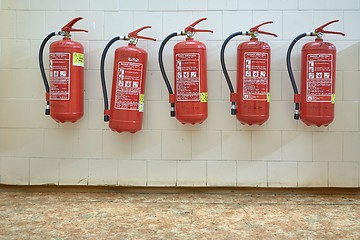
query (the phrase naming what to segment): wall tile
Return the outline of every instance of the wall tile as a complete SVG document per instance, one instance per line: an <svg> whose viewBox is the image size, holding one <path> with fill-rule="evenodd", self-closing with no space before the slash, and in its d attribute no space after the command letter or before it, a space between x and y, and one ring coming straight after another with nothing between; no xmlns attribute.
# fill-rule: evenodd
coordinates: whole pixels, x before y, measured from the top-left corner
<svg viewBox="0 0 360 240"><path fill-rule="evenodd" d="M295 130L296 128L296 123L293 118L294 104L293 102L281 101L271 101L270 104L270 115L267 123L267 127L270 129L275 130Z"/></svg>
<svg viewBox="0 0 360 240"><path fill-rule="evenodd" d="M331 2L331 4L329 4L329 2L325 0L319 0L315 2L310 0L299 0L299 8L300 10L317 9L323 9L321 10L330 9L350 9L359 8L359 2L356 0L352 0L342 1L338 2L338 1Z"/></svg>
<svg viewBox="0 0 360 240"><path fill-rule="evenodd" d="M146 130L138 132L132 136L132 158L135 159L161 159L161 132L157 131L144 131Z"/></svg>
<svg viewBox="0 0 360 240"><path fill-rule="evenodd" d="M223 11L223 39L227 38L230 35L235 32L242 31L247 31L253 26L252 17L252 11ZM243 41L243 37L239 37L237 38ZM241 19L241 24L238 23L239 19ZM240 1L239 4L241 4Z"/></svg>
<svg viewBox="0 0 360 240"><path fill-rule="evenodd" d="M190 11L199 10L206 10L207 8L207 0L200 0L196 1L188 0L177 0L177 9L180 10L192 10Z"/></svg>
<svg viewBox="0 0 360 240"><path fill-rule="evenodd" d="M29 183L29 158L18 158L4 157L0 157L0 180L1 184L22 185L28 185Z"/></svg>
<svg viewBox="0 0 360 240"><path fill-rule="evenodd" d="M177 186L206 186L206 175L207 171L206 166L207 165L206 161L178 161L177 164Z"/></svg>
<svg viewBox="0 0 360 240"><path fill-rule="evenodd" d="M283 14L283 27L284 31L283 35L283 39L288 40L292 40L301 33L313 31L313 13L310 11L284 11ZM301 21L298 20L301 19Z"/></svg>
<svg viewBox="0 0 360 240"><path fill-rule="evenodd" d="M191 136L191 132L187 131L163 131L162 134L162 157L163 159L184 160L190 160L191 158L191 143L192 145Z"/></svg>
<svg viewBox="0 0 360 240"><path fill-rule="evenodd" d="M313 161L334 161L334 162L343 160L342 158L343 146L342 148L343 135L342 133L330 132L314 132L313 135Z"/></svg>
<svg viewBox="0 0 360 240"><path fill-rule="evenodd" d="M284 10L291 9L296 10L298 7L298 0L269 0L268 5L269 9L275 9Z"/></svg>
<svg viewBox="0 0 360 240"><path fill-rule="evenodd" d="M220 159L221 155L221 149L220 145L221 141L221 135L220 131L193 131L192 134L192 148L191 146L192 154L192 159L197 160L216 160Z"/></svg>
<svg viewBox="0 0 360 240"><path fill-rule="evenodd" d="M339 70L351 71L353 70L357 71L358 69L359 59L357 55L352 53L360 51L359 50L359 44L358 42L348 41L336 41L338 42L333 41L332 43L336 46L337 52L336 69Z"/></svg>
<svg viewBox="0 0 360 240"><path fill-rule="evenodd" d="M102 158L117 159L122 159L124 160L131 159L131 146L132 134L127 132L122 133L118 133L108 129L109 130L104 130L102 135L103 139L102 152Z"/></svg>
<svg viewBox="0 0 360 240"><path fill-rule="evenodd" d="M282 131L282 159L288 161L312 161L312 134L313 133L309 132L284 131L283 133Z"/></svg>
<svg viewBox="0 0 360 240"><path fill-rule="evenodd" d="M246 1L238 0L238 9L241 10L261 10L266 9L268 8L268 4L269 0L251 1Z"/></svg>
<svg viewBox="0 0 360 240"><path fill-rule="evenodd" d="M101 158L102 146L103 139L102 138L102 131L100 130L75 130L74 133L73 158Z"/></svg>
<svg viewBox="0 0 360 240"><path fill-rule="evenodd" d="M30 0L30 9L37 10L59 10L60 8L60 0L50 0L52 1L44 0Z"/></svg>
<svg viewBox="0 0 360 240"><path fill-rule="evenodd" d="M249 131L222 131L222 152L221 159L226 160L251 160L251 132Z"/></svg>
<svg viewBox="0 0 360 240"><path fill-rule="evenodd" d="M267 185L267 164L264 160L264 162L256 161L238 161L237 164L237 186L241 186L262 187L266 187Z"/></svg>
<svg viewBox="0 0 360 240"><path fill-rule="evenodd" d="M268 187L297 187L297 163L295 162L268 162Z"/></svg>
<svg viewBox="0 0 360 240"><path fill-rule="evenodd" d="M177 178L176 174L177 162L175 161L165 161L153 160L149 160L148 163L148 175L147 173L148 178L147 185L150 186L175 186L176 184L176 178Z"/></svg>
<svg viewBox="0 0 360 240"><path fill-rule="evenodd" d="M74 129L47 129L45 130L44 131L44 152L43 156L45 157L54 158L58 157L63 158L71 158L73 155L74 133Z"/></svg>
<svg viewBox="0 0 360 240"><path fill-rule="evenodd" d="M18 10L22 10L29 9L30 1L31 0L2 0L1 4L1 8L4 9Z"/></svg>
<svg viewBox="0 0 360 240"><path fill-rule="evenodd" d="M207 126L209 129L216 130L236 130L236 117L230 114L231 108L231 102L219 102L215 101L217 102L210 102L209 104L210 108L208 114Z"/></svg>
<svg viewBox="0 0 360 240"><path fill-rule="evenodd" d="M73 2L75 1L67 0L60 0L60 9L63 10L89 10L90 8L90 4L89 0L80 0Z"/></svg>
<svg viewBox="0 0 360 240"><path fill-rule="evenodd" d="M144 11L148 10L149 4L149 0L138 0L130 1L130 2L126 0L120 0L119 7L120 5L120 11L131 10L140 10Z"/></svg>
<svg viewBox="0 0 360 240"><path fill-rule="evenodd" d="M101 10L110 11L118 11L119 9L119 0L110 0L102 1L94 0L90 0L90 10L94 10L97 11Z"/></svg>
<svg viewBox="0 0 360 240"><path fill-rule="evenodd" d="M337 102L335 105L335 114L334 121L329 126L329 130L332 131L357 131L359 130L358 121L359 114L358 109L358 102Z"/></svg>
<svg viewBox="0 0 360 240"><path fill-rule="evenodd" d="M333 163L329 163L329 187L359 187L359 168L358 163L344 162L335 162Z"/></svg>
<svg viewBox="0 0 360 240"><path fill-rule="evenodd" d="M343 97L345 101L360 101L360 80L359 82L360 76L360 72L358 71L344 71L343 90L344 92Z"/></svg>
<svg viewBox="0 0 360 240"><path fill-rule="evenodd" d="M117 160L97 159L95 160L89 160L89 172L88 185L117 185L118 167L118 162Z"/></svg>
<svg viewBox="0 0 360 240"><path fill-rule="evenodd" d="M359 149L360 143L360 133L358 132L345 132L344 135L344 161L360 161L360 147Z"/></svg>
<svg viewBox="0 0 360 240"><path fill-rule="evenodd" d="M208 161L207 164L207 185L210 186L236 186L236 161Z"/></svg>
<svg viewBox="0 0 360 240"><path fill-rule="evenodd" d="M208 0L208 10L232 10L237 9L238 5L238 1L236 0L225 0L221 1L215 0Z"/></svg>
<svg viewBox="0 0 360 240"><path fill-rule="evenodd" d="M177 1L159 0L149 0L149 10L152 11L172 11L176 10L177 6Z"/></svg>
<svg viewBox="0 0 360 240"><path fill-rule="evenodd" d="M324 162L299 162L298 165L298 187L328 187L328 163Z"/></svg>
<svg viewBox="0 0 360 240"><path fill-rule="evenodd" d="M13 38L17 37L16 36L16 23L17 25L16 18L16 12L12 11L1 10L0 13L0 22L5 23L5 22L7 23L2 25L2 30L0 33L0 39Z"/></svg>
<svg viewBox="0 0 360 240"><path fill-rule="evenodd" d="M118 185L123 186L146 186L147 178L147 162L142 160L122 160L118 161Z"/></svg>
<svg viewBox="0 0 360 240"><path fill-rule="evenodd" d="M63 159L59 159L59 185L87 185L88 183L89 165L89 161L86 159L78 159L67 158Z"/></svg>
<svg viewBox="0 0 360 240"><path fill-rule="evenodd" d="M357 24L353 24L355 23L359 23L360 19L359 11L344 11L344 32L346 35L346 39L357 40L360 38L360 33L356 30L358 29Z"/></svg>
<svg viewBox="0 0 360 240"><path fill-rule="evenodd" d="M58 185L59 181L59 159L55 158L45 158L47 159L39 158L31 158L30 161L30 185Z"/></svg>
<svg viewBox="0 0 360 240"><path fill-rule="evenodd" d="M252 160L280 160L281 158L281 132L277 131L271 131L267 132L263 131L256 131L252 132L252 142L251 140L252 147L251 152L252 150Z"/></svg>

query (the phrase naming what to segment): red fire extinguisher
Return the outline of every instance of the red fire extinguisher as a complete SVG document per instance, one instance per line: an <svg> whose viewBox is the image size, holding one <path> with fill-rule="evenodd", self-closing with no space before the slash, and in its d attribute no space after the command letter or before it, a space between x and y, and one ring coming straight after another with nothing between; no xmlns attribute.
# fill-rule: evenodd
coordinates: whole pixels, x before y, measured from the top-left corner
<svg viewBox="0 0 360 240"><path fill-rule="evenodd" d="M125 132L123 131L134 133L142 129L142 117L144 109L144 96L147 62L147 52L144 50L136 46L138 39L143 39L156 41L156 39L138 35L139 32L147 28L151 28L151 26L145 26L131 32L126 36L118 36L109 41L103 51L101 59L100 68L101 80L104 99L104 121L109 121L109 126L111 130L119 132ZM112 89L110 109L109 108L104 69L106 55L111 45L118 40L129 40L128 46L120 47L116 49L114 63Z"/></svg>
<svg viewBox="0 0 360 240"><path fill-rule="evenodd" d="M79 29L74 29L73 25L83 18L79 17L72 20L68 23L58 32L52 32L44 39L40 47L39 54L39 61L40 69L46 92L46 100L47 104L45 114L50 116L58 122L75 122L83 116L84 110L84 47L78 42L71 40L70 33L78 31L87 32L87 30ZM53 42L50 46L49 54L50 68L50 87L47 79L43 62L43 53L45 45L50 39L56 35L63 36L63 39L58 41Z"/></svg>
<svg viewBox="0 0 360 240"><path fill-rule="evenodd" d="M247 124L251 125L256 124L262 125L269 117L270 87L270 47L267 43L259 41L257 37L260 34L265 34L277 37L276 34L259 30L262 25L273 23L270 21L258 25L252 28L248 31L232 33L223 43L220 53L221 66L230 91L230 100L232 103L231 110L231 114L236 116L239 121L243 124ZM240 35L246 35L251 36L250 41L247 41L240 44L237 49L237 92L235 92L226 68L224 54L227 43L233 38Z"/></svg>
<svg viewBox="0 0 360 240"><path fill-rule="evenodd" d="M208 107L207 103L208 99L207 84L206 50L206 45L193 39L194 34L197 32L214 32L210 30L195 29L195 25L202 21L206 20L206 18L202 18L187 26L184 31L172 33L166 37L160 45L158 57L161 72L169 93L169 101L171 105L170 117L176 117L182 124L189 123L193 124L197 123L201 123L208 117ZM186 41L183 41L176 44L174 48L174 82L175 94L173 91L165 71L163 63L163 49L168 41L175 36L187 36Z"/></svg>
<svg viewBox="0 0 360 240"><path fill-rule="evenodd" d="M335 90L336 62L336 48L332 43L323 41L323 35L327 33L330 34L338 34L344 36L346 35L341 32L327 31L323 28L340 20L333 20L315 29L314 32L303 33L296 37L291 43L287 52L287 66L288 72L292 85L294 93L295 110L294 119L298 120L299 118L307 125L326 126L330 124L334 119ZM292 70L290 58L293 47L300 39L307 36L316 36L315 41L307 43L302 47L301 86L301 93L299 93Z"/></svg>

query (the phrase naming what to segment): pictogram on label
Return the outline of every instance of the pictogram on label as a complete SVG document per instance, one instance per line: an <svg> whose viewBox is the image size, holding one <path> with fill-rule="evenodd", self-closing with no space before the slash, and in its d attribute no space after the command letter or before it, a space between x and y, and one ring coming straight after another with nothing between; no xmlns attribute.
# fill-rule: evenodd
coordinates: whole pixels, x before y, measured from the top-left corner
<svg viewBox="0 0 360 240"><path fill-rule="evenodd" d="M307 54L307 70L306 93L306 102L328 102L335 103L335 96L333 93L333 78L332 74L333 64L333 54Z"/></svg>
<svg viewBox="0 0 360 240"><path fill-rule="evenodd" d="M73 66L77 66L84 67L84 54L82 53L78 53L74 52L73 55Z"/></svg>
<svg viewBox="0 0 360 240"><path fill-rule="evenodd" d="M144 106L144 94L140 94L141 90L141 83L143 68L143 64L139 63L127 62L118 62L117 77L115 99L115 104L114 108L117 109L128 110L132 110L136 111L143 112Z"/></svg>
<svg viewBox="0 0 360 240"><path fill-rule="evenodd" d="M201 101L200 90L200 53L180 53L176 55L176 95L177 101Z"/></svg>
<svg viewBox="0 0 360 240"><path fill-rule="evenodd" d="M63 53L59 52L57 53L50 53L50 100L69 100L70 98L70 53Z"/></svg>
<svg viewBox="0 0 360 240"><path fill-rule="evenodd" d="M258 52L244 52L244 70L245 68L243 79L243 100L269 101L268 90L269 92L268 82L269 62L269 58L268 53Z"/></svg>

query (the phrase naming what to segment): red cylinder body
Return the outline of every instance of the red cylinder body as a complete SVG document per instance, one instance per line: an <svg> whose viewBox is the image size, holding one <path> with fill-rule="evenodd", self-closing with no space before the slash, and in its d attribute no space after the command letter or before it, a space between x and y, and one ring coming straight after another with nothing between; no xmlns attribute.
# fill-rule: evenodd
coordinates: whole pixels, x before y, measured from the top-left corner
<svg viewBox="0 0 360 240"><path fill-rule="evenodd" d="M332 122L334 118L335 89L336 63L336 47L332 44L328 42L325 42L321 39L316 39L316 41L305 44L302 49L301 85L300 110L300 118L306 125L326 126Z"/></svg>
<svg viewBox="0 0 360 240"><path fill-rule="evenodd" d="M83 116L84 112L84 48L80 43L73 41L69 38L66 37L61 40L53 42L50 46L50 116L58 122L75 122Z"/></svg>
<svg viewBox="0 0 360 240"><path fill-rule="evenodd" d="M252 38L251 40L243 43L238 46L237 51L237 113L236 115L238 120L243 124L257 124L262 125L269 117L270 86L270 47L267 43L259 41L257 38Z"/></svg>
<svg viewBox="0 0 360 240"><path fill-rule="evenodd" d="M179 42L174 47L174 79L175 101L175 116L183 124L188 123L192 124L201 123L208 117L208 103L207 81L206 48L205 44L194 40L191 38L187 38L186 41Z"/></svg>
<svg viewBox="0 0 360 240"><path fill-rule="evenodd" d="M121 132L125 131L134 133L142 129L142 120L144 108L144 96L147 62L147 52L133 44L128 44L128 46L120 47L115 50L113 78L111 99L109 117L110 115L109 127L114 131Z"/></svg>

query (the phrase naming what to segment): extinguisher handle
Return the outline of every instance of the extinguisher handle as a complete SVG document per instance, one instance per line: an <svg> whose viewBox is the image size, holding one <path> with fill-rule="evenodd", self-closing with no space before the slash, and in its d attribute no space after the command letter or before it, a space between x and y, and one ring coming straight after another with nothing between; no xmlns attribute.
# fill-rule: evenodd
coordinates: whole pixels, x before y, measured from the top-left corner
<svg viewBox="0 0 360 240"><path fill-rule="evenodd" d="M208 18L203 18L199 19L188 26L184 29L185 34L187 32L208 32L213 33L213 31L211 30L199 29L195 29L195 26L202 21L206 20Z"/></svg>
<svg viewBox="0 0 360 240"><path fill-rule="evenodd" d="M268 32L260 30L259 29L260 27L264 25L273 23L272 21L269 21L262 23L251 28L250 27L250 32L252 33L256 33L256 32L260 34L270 35L275 37L279 37L274 33Z"/></svg>
<svg viewBox="0 0 360 240"><path fill-rule="evenodd" d="M145 29L150 28L152 27L150 26L144 26L142 27L137 29L129 33L128 32L128 37L130 38L139 39L143 39L155 41L157 40L154 38L143 36L138 35L139 32Z"/></svg>
<svg viewBox="0 0 360 240"><path fill-rule="evenodd" d="M81 29L77 29L73 28L73 25L77 22L83 19L82 17L78 17L71 20L71 21L61 28L61 31L66 32L88 32L87 30Z"/></svg>
<svg viewBox="0 0 360 240"><path fill-rule="evenodd" d="M336 23L334 22L339 22L339 20L333 20L329 22L324 24L319 27L315 29L315 33L321 33L336 34L340 35L345 36L345 34L341 32L331 31L324 30L324 28L331 24Z"/></svg>

